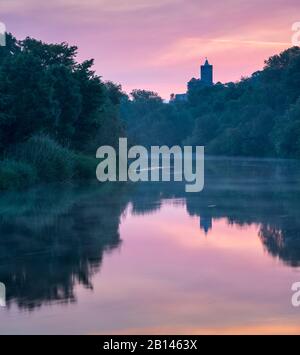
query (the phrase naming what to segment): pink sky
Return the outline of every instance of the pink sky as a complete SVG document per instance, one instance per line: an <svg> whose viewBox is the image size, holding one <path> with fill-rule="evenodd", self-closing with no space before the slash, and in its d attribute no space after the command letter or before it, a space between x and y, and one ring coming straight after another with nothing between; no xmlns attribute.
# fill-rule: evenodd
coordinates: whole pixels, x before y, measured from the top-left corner
<svg viewBox="0 0 300 355"><path fill-rule="evenodd" d="M122 84L123 88L128 92L135 88L153 89L167 99L172 92L179 93L185 91L186 83L190 78L199 76L199 67L206 56L214 66L214 80L223 82L234 81L257 70L262 68L265 59L291 46L292 24L300 19L300 0L214 0L55 0L46 3L39 0L1 0L0 11L0 21L5 23L8 31L12 32L19 39L30 36L49 42L59 42L66 41L79 47L79 60L94 58L96 71L106 80L112 80Z"/></svg>

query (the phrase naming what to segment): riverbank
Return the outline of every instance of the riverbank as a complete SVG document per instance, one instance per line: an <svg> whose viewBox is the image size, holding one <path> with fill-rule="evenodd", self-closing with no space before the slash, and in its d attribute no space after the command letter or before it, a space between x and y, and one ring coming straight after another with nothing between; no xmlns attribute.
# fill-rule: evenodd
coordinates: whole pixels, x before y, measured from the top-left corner
<svg viewBox="0 0 300 355"><path fill-rule="evenodd" d="M18 190L28 188L37 184L56 182L67 182L79 180L90 179L94 176L97 162L95 158L79 153L73 151L67 148L62 146L49 137L41 135L38 135L31 138L26 142L18 145L5 156L0 162L0 190Z"/></svg>

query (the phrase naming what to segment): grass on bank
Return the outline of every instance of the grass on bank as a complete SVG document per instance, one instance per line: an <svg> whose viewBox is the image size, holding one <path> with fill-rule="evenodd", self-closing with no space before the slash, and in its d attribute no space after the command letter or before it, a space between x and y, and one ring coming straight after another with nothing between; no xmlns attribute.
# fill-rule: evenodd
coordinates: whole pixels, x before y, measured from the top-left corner
<svg viewBox="0 0 300 355"><path fill-rule="evenodd" d="M0 161L0 190L20 189L32 186L33 184L47 182L56 182L77 180L84 179L90 179L94 177L97 162L95 158L76 153L67 148L62 146L51 138L43 135L38 135L31 138L27 141L15 147L13 151L9 152L4 160Z"/></svg>

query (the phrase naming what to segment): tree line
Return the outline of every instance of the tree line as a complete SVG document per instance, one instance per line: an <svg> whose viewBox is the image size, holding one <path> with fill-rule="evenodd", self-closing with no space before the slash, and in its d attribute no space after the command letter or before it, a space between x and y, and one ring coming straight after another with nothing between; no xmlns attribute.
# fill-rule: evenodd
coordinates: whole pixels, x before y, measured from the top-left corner
<svg viewBox="0 0 300 355"><path fill-rule="evenodd" d="M56 44L47 44L32 38L20 41L11 35L7 34L6 47L0 47L0 155L2 159L0 163L0 188L19 187L39 181L68 180L77 177L94 177L96 163L94 158L97 147L104 144L116 146L119 136L124 135L120 114L120 101L123 96L121 87L111 82L105 82L92 70L93 60L87 60L81 63L76 62L77 46L71 46L66 43Z"/></svg>
<svg viewBox="0 0 300 355"><path fill-rule="evenodd" d="M7 33L6 47L0 47L0 189L24 187L39 182L64 181L73 179L94 178L96 166L95 152L100 145L117 146L119 137L127 136L132 144L153 145L204 145L207 154L217 155L267 157L300 158L300 48L293 47L266 60L264 69L234 83L218 83L210 87L204 87L195 81L188 88L186 102L171 101L166 103L156 92L135 89L128 95L122 91L121 86L112 82L105 82L94 72L92 59L78 63L76 59L78 48L65 43L47 44L29 37L21 41Z"/></svg>
<svg viewBox="0 0 300 355"><path fill-rule="evenodd" d="M218 83L210 87L204 87L196 83L189 85L186 102L180 102L172 101L166 104L156 92L141 90L133 91L130 99L123 100L121 105L122 117L126 125L128 134L131 139L146 145L178 144L183 145L204 145L208 154L216 155L239 156L300 158L300 47L293 47L269 58L266 62L263 70L255 72L251 76L234 83Z"/></svg>

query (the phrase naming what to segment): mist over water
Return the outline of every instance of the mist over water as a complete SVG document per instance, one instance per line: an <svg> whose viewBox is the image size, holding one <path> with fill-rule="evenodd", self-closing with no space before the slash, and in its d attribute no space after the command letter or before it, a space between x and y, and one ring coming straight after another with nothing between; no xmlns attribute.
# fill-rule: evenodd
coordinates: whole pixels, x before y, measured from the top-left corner
<svg viewBox="0 0 300 355"><path fill-rule="evenodd" d="M74 185L55 185L41 187L24 192L2 193L0 200L0 281L6 285L7 308L0 308L0 333L69 333L74 334L123 333L188 333L300 333L300 310L291 306L291 284L300 280L300 222L299 218L300 180L300 164L293 161L246 159L220 159L205 160L205 189L200 193L185 193L184 183L146 183Z"/></svg>

